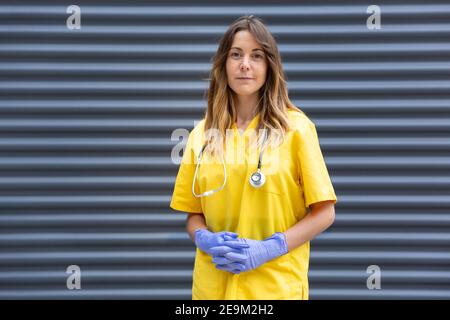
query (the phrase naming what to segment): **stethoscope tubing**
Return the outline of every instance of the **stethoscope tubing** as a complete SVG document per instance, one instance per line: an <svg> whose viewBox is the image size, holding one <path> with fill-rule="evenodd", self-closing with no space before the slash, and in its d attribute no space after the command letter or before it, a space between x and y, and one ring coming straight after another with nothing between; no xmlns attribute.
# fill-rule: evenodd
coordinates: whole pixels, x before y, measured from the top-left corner
<svg viewBox="0 0 450 320"><path fill-rule="evenodd" d="M195 191L195 182L198 174L198 170L204 150L207 145L207 141L203 146L197 158L197 162L192 183L192 193L195 197L199 197L208 196L213 194L221 190L225 187L227 178L227 174L225 161L222 153L221 159L223 167L224 175L224 180L221 186L218 188L206 191L198 195ZM257 171L250 176L249 182L252 186L256 188L260 188L265 182L265 175L261 172L262 162L262 156L263 156L266 139L266 134L264 130L264 139L259 156L258 162Z"/></svg>

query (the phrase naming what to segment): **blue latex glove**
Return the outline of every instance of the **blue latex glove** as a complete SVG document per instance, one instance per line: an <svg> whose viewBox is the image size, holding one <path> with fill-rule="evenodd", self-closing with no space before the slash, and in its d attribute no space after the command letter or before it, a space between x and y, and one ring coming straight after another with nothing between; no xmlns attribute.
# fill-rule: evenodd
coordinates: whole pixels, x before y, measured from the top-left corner
<svg viewBox="0 0 450 320"><path fill-rule="evenodd" d="M224 270L225 264L227 270L225 270L233 273L238 274L244 269L243 263L239 262L235 262L230 260L225 257L225 254L232 252L241 254L242 256L244 255L243 248L249 248L249 245L243 242L242 243L234 245L234 248L224 245L213 247L210 249L213 257L212 262L216 264L216 266L220 265L220 269ZM231 241L237 239L227 235L224 236L225 241Z"/></svg>
<svg viewBox="0 0 450 320"><path fill-rule="evenodd" d="M238 236L236 233L225 231L214 233L206 229L197 229L194 234L195 234L195 244L199 249L208 254L212 255L210 250L212 247L221 246L225 241L225 235L227 240L235 240Z"/></svg>
<svg viewBox="0 0 450 320"><path fill-rule="evenodd" d="M216 268L237 274L241 272L248 271L256 268L267 262L287 253L288 251L286 239L284 233L277 232L270 237L262 241L242 238L226 240L222 246L211 248L214 263L216 264ZM242 253L236 252L232 249L238 249L242 250ZM242 248L242 244L247 244L249 248ZM229 246L229 250L225 248Z"/></svg>
<svg viewBox="0 0 450 320"><path fill-rule="evenodd" d="M241 272L245 271L245 266L243 262L249 258L243 253L243 248L238 250L224 245L221 246L213 247L211 249L212 257L213 257L212 261L216 266L216 268L222 270L237 274L241 273ZM225 255L231 252L240 254L240 258L239 261L230 260Z"/></svg>

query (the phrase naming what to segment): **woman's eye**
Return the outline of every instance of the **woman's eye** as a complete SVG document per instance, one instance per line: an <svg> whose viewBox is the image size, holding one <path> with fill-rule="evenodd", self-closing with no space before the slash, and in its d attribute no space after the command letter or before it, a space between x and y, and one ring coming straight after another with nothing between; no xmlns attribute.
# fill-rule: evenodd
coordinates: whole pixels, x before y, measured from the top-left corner
<svg viewBox="0 0 450 320"><path fill-rule="evenodd" d="M239 57L239 53L235 52L232 52L231 55L231 57Z"/></svg>
<svg viewBox="0 0 450 320"><path fill-rule="evenodd" d="M259 54L257 54L254 56L256 59L260 59L264 57L263 56Z"/></svg>

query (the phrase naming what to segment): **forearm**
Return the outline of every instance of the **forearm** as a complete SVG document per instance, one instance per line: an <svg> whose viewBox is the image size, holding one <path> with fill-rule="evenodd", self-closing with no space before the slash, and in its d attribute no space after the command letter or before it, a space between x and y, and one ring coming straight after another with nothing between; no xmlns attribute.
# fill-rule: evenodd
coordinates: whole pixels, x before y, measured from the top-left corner
<svg viewBox="0 0 450 320"><path fill-rule="evenodd" d="M186 229L192 241L195 242L195 238L194 231L200 228L202 229L206 229L207 228L205 219L203 214L189 213L187 218L186 225Z"/></svg>
<svg viewBox="0 0 450 320"><path fill-rule="evenodd" d="M311 240L328 228L334 221L335 212L334 211L334 205L329 203L321 204L319 203L314 207L312 211L308 214L300 221L294 225L285 232L288 248L288 252L300 246L306 242Z"/></svg>

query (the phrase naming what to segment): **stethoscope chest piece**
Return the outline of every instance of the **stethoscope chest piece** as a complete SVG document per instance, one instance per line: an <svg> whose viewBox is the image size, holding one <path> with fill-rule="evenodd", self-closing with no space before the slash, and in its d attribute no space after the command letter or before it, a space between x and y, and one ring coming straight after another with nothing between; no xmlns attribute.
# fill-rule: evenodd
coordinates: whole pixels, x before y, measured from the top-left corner
<svg viewBox="0 0 450 320"><path fill-rule="evenodd" d="M254 173L250 176L249 181L252 186L256 188L259 188L263 186L265 182L265 175L259 171Z"/></svg>

